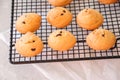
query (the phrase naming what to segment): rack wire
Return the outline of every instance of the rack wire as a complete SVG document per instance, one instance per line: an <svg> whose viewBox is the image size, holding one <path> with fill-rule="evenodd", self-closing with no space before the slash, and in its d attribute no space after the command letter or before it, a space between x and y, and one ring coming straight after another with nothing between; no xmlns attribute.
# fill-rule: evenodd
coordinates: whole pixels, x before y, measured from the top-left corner
<svg viewBox="0 0 120 80"><path fill-rule="evenodd" d="M47 39L50 33L58 29L53 27L46 21L46 16L48 11L54 7L50 5L47 0L12 0L11 26L10 37L10 56L9 58L11 63L14 64L21 64L32 63L49 62L66 61L85 60L90 60L103 59L107 59L120 58L120 2L119 2L115 4L108 5L104 5L99 3L98 0L73 0L71 4L64 7L71 11L73 15L73 19L71 24L65 28L64 29L69 31L74 34L77 39L77 42L74 48L67 51L61 52L52 50L48 45L47 43ZM104 17L104 24L100 27L106 29L107 29L111 31L116 35L117 39L117 41L115 47L111 48L110 50L104 51L97 51L90 49L87 45L85 40L87 35L92 31L88 31L79 27L76 22L76 17L80 10L84 9L86 8L92 8L97 10L101 12ZM41 28L34 33L41 38L44 43L44 48L41 54L38 55L34 57L23 57L17 53L17 52L14 45L15 45L17 39L18 39L23 35L16 31L15 27L15 23L18 17L22 15L24 13L28 13L31 12L37 13L42 16L42 21Z"/></svg>

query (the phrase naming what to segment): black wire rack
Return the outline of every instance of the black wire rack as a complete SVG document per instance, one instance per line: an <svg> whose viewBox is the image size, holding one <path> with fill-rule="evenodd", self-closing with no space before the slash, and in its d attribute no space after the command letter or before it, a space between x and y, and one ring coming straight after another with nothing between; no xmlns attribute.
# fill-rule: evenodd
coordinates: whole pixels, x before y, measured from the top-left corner
<svg viewBox="0 0 120 80"><path fill-rule="evenodd" d="M50 33L56 30L58 30L57 29L51 26L46 20L46 16L48 11L54 7L50 5L47 0L12 0L12 15L11 19L10 44L10 61L12 64L31 63L49 62L66 61L85 60L90 60L103 59L120 58L120 2L119 2L115 4L108 5L104 5L99 3L98 0L73 0L73 2L65 7L66 8L71 11L73 15L73 19L71 24L65 28L64 29L69 31L74 34L77 39L77 42L74 48L67 51L61 52L52 50L48 45L47 43L47 39ZM107 29L111 31L116 35L117 39L116 45L111 49L106 51L97 51L90 49L87 45L85 40L87 35L91 32L81 28L76 24L76 17L79 12L83 9L85 9L86 8L92 8L97 10L101 12L104 17L104 24L99 28L102 28ZM15 27L15 23L18 17L22 15L24 13L28 13L31 12L37 13L42 16L42 21L41 28L34 33L41 38L44 43L44 48L41 54L38 55L34 57L23 57L16 52L15 46L16 40L20 38L23 35L16 31Z"/></svg>

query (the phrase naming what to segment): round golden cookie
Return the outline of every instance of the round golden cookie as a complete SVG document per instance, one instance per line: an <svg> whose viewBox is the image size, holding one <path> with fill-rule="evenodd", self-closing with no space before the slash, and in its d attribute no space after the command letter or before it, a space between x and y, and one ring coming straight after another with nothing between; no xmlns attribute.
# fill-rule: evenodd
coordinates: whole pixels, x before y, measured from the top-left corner
<svg viewBox="0 0 120 80"><path fill-rule="evenodd" d="M91 46L89 47L95 50L107 50L111 48L115 45L116 41L116 39L115 35L111 32L107 30L103 29L97 29L95 30L88 35L86 39L86 41L88 45L89 46Z"/></svg>
<svg viewBox="0 0 120 80"><path fill-rule="evenodd" d="M97 28L101 26L103 23L104 19L101 13L96 10L88 8L89 9L85 9L80 12L77 17L77 24L81 27L88 30L92 30Z"/></svg>
<svg viewBox="0 0 120 80"><path fill-rule="evenodd" d="M112 4L118 2L118 0L99 0L100 3L105 4Z"/></svg>
<svg viewBox="0 0 120 80"><path fill-rule="evenodd" d="M41 16L35 13L26 13L24 14L17 19L16 23L16 27L17 31L21 32L19 33L33 32L37 30L37 28L38 30L41 24Z"/></svg>
<svg viewBox="0 0 120 80"><path fill-rule="evenodd" d="M60 7L57 7L52 9L48 12L47 17L47 21L53 26L59 28L63 28L70 24L72 20L72 16L71 12L64 8Z"/></svg>
<svg viewBox="0 0 120 80"><path fill-rule="evenodd" d="M48 44L53 50L64 51L68 50L73 47L74 47L75 43L76 43L76 39L75 36L68 31L64 30L56 30L58 31L54 31L53 34L52 32L48 38Z"/></svg>
<svg viewBox="0 0 120 80"><path fill-rule="evenodd" d="M64 6L69 4L73 1L71 0L48 0L48 1L51 5L59 7L57 6L61 7L59 6Z"/></svg>
<svg viewBox="0 0 120 80"><path fill-rule="evenodd" d="M31 57L36 55L42 52L43 46L43 44L40 38L31 32L27 32L26 34L19 39L17 40L15 45L16 49L20 55L21 54L23 56L27 57Z"/></svg>

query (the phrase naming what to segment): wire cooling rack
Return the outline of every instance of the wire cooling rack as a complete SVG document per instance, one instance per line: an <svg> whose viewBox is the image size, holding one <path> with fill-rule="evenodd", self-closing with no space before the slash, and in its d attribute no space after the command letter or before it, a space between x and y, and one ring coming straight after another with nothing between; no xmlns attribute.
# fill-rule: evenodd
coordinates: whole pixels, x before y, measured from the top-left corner
<svg viewBox="0 0 120 80"><path fill-rule="evenodd" d="M74 34L77 39L77 42L74 48L69 50L70 51L61 52L55 51L50 48L49 47L47 43L47 39L50 33L58 29L51 27L51 25L47 23L46 18L47 12L54 7L47 2L47 0L12 0L12 13L11 22L10 47L10 62L14 64L29 63L47 62L66 61L85 60L105 59L116 58L120 58L120 2L116 3L117 4L105 5L101 4L96 0L73 0L73 2L65 7L66 8L72 12L73 16L73 20L71 24L65 28L64 29L69 31ZM107 29L111 31L116 35L117 39L116 45L112 49L105 51L97 51L90 49L87 45L85 41L86 37L91 31L88 31L79 27L76 23L76 17L79 12L80 11L85 8L91 8L95 9L99 11L103 14L105 21L104 19L104 24L100 27L106 29ZM44 43L44 48L41 54L38 55L34 57L23 57L17 53L17 52L14 45L15 45L17 39L18 39L23 35L16 31L15 27L15 23L18 17L22 15L23 13L27 13L29 12L34 12L40 14L42 17L42 24L40 29L35 32L36 35L40 37Z"/></svg>

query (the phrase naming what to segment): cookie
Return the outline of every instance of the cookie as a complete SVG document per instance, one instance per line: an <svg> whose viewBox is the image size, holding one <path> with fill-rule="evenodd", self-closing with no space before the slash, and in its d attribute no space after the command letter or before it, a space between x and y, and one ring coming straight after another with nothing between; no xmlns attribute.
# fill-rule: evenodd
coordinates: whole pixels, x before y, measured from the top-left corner
<svg viewBox="0 0 120 80"><path fill-rule="evenodd" d="M48 0L49 3L54 6L60 7L61 6L65 6L71 3L73 1L71 0Z"/></svg>
<svg viewBox="0 0 120 80"><path fill-rule="evenodd" d="M99 27L103 24L104 20L104 19L101 13L96 10L88 8L83 10L77 15L77 24L81 27L88 30L93 30Z"/></svg>
<svg viewBox="0 0 120 80"><path fill-rule="evenodd" d="M21 38L16 41L15 47L18 53L25 57L31 57L36 55L42 52L43 46L43 44L40 38L31 32L27 32L26 34L21 37Z"/></svg>
<svg viewBox="0 0 120 80"><path fill-rule="evenodd" d="M33 32L39 29L39 28L41 24L41 16L35 13L26 13L24 14L17 19L16 23L16 27L17 31L21 32L19 33Z"/></svg>
<svg viewBox="0 0 120 80"><path fill-rule="evenodd" d="M113 4L119 1L117 0L98 0L100 3L105 4Z"/></svg>
<svg viewBox="0 0 120 80"><path fill-rule="evenodd" d="M72 16L71 12L64 8L60 7L57 7L52 9L48 12L47 17L47 21L53 26L57 28L63 28L70 24L72 20Z"/></svg>
<svg viewBox="0 0 120 80"><path fill-rule="evenodd" d="M91 46L89 47L95 50L107 50L111 48L115 45L116 41L116 38L114 34L108 30L102 29L97 29L95 30L88 35L86 39L86 41L88 45L89 46Z"/></svg>
<svg viewBox="0 0 120 80"><path fill-rule="evenodd" d="M76 40L75 36L68 31L64 30L56 30L58 31L54 31L53 34L52 32L48 38L48 45L54 50L63 51L70 50L68 49L73 48L76 42Z"/></svg>

